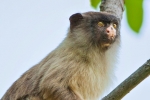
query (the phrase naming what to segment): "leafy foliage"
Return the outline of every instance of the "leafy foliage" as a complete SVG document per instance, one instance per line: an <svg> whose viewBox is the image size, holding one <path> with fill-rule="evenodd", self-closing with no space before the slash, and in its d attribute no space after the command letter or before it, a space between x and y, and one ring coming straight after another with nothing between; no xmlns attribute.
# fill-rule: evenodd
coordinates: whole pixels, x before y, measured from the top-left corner
<svg viewBox="0 0 150 100"><path fill-rule="evenodd" d="M128 23L131 28L132 29L136 32L140 32L139 31L142 25L143 17L143 7L142 9L143 0L126 0L125 3L126 7L126 11Z"/></svg>
<svg viewBox="0 0 150 100"><path fill-rule="evenodd" d="M91 4L92 7L96 9L101 1L102 0L90 0Z"/></svg>
<svg viewBox="0 0 150 100"><path fill-rule="evenodd" d="M143 19L143 0L125 0L126 12L128 23L131 29L137 33L138 33L142 25ZM96 9L101 1L102 0L90 0L91 4L92 7Z"/></svg>

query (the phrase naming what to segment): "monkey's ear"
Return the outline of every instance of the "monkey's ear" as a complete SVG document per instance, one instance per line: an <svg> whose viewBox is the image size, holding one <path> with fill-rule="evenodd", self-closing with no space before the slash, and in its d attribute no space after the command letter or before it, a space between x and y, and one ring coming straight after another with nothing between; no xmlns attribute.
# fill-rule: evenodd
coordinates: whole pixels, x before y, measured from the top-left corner
<svg viewBox="0 0 150 100"><path fill-rule="evenodd" d="M70 16L69 21L70 19L70 27L72 28L78 25L79 23L83 18L84 17L80 14L82 13L75 13L77 14L72 14L74 15Z"/></svg>

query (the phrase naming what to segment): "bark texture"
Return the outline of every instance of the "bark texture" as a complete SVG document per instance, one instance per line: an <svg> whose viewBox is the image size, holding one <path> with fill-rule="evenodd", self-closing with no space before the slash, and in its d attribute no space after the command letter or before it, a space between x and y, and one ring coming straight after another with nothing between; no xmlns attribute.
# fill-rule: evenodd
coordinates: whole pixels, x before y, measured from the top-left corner
<svg viewBox="0 0 150 100"><path fill-rule="evenodd" d="M122 17L124 9L124 0L103 0L101 1L100 10L103 11L104 11L114 15L119 18L122 19Z"/></svg>

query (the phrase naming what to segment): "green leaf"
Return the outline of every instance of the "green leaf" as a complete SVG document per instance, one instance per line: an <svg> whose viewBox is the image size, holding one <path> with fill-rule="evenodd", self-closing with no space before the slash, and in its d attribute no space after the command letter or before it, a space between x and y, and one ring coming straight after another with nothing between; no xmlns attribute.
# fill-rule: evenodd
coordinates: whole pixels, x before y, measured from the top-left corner
<svg viewBox="0 0 150 100"><path fill-rule="evenodd" d="M143 0L125 0L126 10L127 17L128 23L132 30L133 30L138 33L142 25L143 19Z"/></svg>
<svg viewBox="0 0 150 100"><path fill-rule="evenodd" d="M101 1L102 0L90 0L91 6L96 9L99 4Z"/></svg>

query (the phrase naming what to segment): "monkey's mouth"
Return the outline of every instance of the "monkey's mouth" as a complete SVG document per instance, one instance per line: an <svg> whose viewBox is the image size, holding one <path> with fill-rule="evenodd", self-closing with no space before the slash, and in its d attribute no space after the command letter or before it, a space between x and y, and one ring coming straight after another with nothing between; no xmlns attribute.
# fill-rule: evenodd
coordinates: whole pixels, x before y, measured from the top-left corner
<svg viewBox="0 0 150 100"><path fill-rule="evenodd" d="M108 47L115 41L115 37L104 37L102 38L102 42L101 46L104 47Z"/></svg>
<svg viewBox="0 0 150 100"><path fill-rule="evenodd" d="M105 43L107 44L103 44L102 47L108 47L112 44L109 43Z"/></svg>

